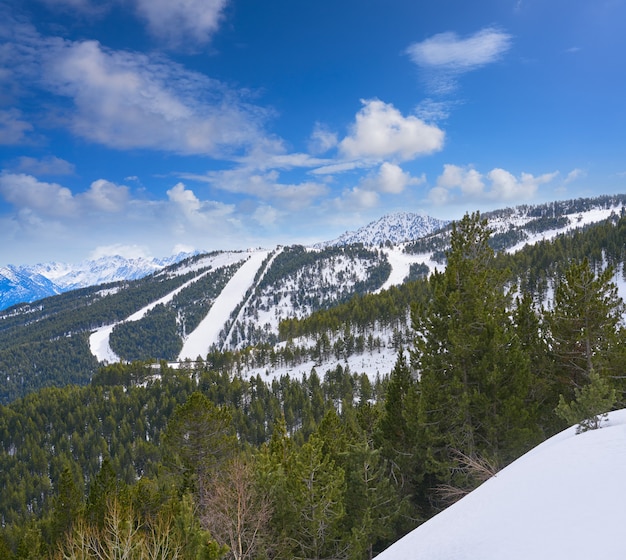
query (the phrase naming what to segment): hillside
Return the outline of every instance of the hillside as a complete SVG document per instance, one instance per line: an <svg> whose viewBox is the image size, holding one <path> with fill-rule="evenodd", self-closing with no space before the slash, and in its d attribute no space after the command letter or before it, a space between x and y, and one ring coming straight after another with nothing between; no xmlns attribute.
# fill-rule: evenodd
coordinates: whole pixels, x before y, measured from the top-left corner
<svg viewBox="0 0 626 560"><path fill-rule="evenodd" d="M391 240L404 224L425 220L424 216L403 214L379 220L351 237L353 245L327 243L324 248L296 246L238 252L218 252L190 257L137 280L126 280L74 290L30 304L19 304L0 313L0 370L5 381L0 389L0 402L7 402L40 387L87 382L100 365L125 360L163 359L172 363L204 357L216 351L235 352L232 365L247 376L261 373L275 377L286 374L301 376L315 367L331 369L342 363L373 376L388 373L398 346L411 339L409 308L421 299L419 280L444 267L450 228L434 232L431 221L426 237L394 245ZM616 282L621 279L626 230L618 225L626 197L616 196L506 209L485 215L493 232L489 241L499 252L499 266L510 271L513 280L545 300L562 267L569 259L591 258L594 269L614 265ZM123 262L118 274L129 270ZM63 266L50 267L58 275ZM271 358L270 347L280 359Z"/></svg>
<svg viewBox="0 0 626 560"><path fill-rule="evenodd" d="M551 438L515 461L468 495L419 527L376 557L381 560L514 560L551 560L565 558L572 560L586 560L590 558L616 559L624 557L624 547L619 536L623 531L622 511L626 493L623 477L626 467L626 410L611 412L603 428L578 434L572 427Z"/></svg>

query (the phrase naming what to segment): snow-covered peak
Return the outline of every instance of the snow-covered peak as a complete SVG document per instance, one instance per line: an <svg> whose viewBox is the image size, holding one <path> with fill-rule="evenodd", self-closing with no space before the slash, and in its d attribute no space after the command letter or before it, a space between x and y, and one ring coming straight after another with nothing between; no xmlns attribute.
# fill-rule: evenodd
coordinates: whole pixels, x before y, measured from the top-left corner
<svg viewBox="0 0 626 560"><path fill-rule="evenodd" d="M603 428L576 435L573 427L551 438L504 469L473 492L422 525L376 557L381 560L529 560L551 560L565 558L572 560L595 558L613 559L624 558L623 529L623 505L626 499L624 476L626 469L626 409L611 413Z"/></svg>
<svg viewBox="0 0 626 560"><path fill-rule="evenodd" d="M367 246L381 246L388 242L394 245L415 240L428 235L448 224L448 221L440 220L423 214L406 212L397 212L385 216L355 231L347 232L334 240L320 243L315 246L321 248L332 246L338 246L361 243Z"/></svg>

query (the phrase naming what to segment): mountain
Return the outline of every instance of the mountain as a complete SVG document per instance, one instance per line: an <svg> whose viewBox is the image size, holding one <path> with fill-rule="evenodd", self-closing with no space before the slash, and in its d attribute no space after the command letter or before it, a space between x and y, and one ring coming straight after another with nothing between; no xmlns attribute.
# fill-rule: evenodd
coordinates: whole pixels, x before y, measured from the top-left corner
<svg viewBox="0 0 626 560"><path fill-rule="evenodd" d="M80 288L124 280L137 280L178 262L192 255L185 253L181 253L174 256L163 258L126 258L118 255L103 257L74 264L52 262L27 266L10 265L0 269L0 310L24 302L29 303L68 291Z"/></svg>
<svg viewBox="0 0 626 560"><path fill-rule="evenodd" d="M52 264L36 273L68 286L94 282L99 278L122 280L75 289L30 304L22 303L0 312L0 402L8 402L42 386L60 386L68 383L85 384L103 363L154 359L179 363L229 351L229 374L304 377L315 367L321 372L341 365L373 377L390 372L398 347L412 344L411 307L428 297L422 282L410 282L445 266L450 226L418 239L400 244L366 245L362 241L349 245L327 245L323 247L279 246L274 249L198 254L163 268L164 262L148 263L121 259L93 261L81 272L78 268ZM501 268L510 271L510 280L532 294L536 301L547 301L564 262L589 258L596 271L612 263L620 295L626 296L624 276L626 221L622 216L626 205L625 195L503 209L486 215ZM372 239L391 234L398 219L383 219L368 226ZM148 267L159 270L134 281L126 277L143 274Z"/></svg>
<svg viewBox="0 0 626 560"><path fill-rule="evenodd" d="M544 442L506 467L478 488L401 539L376 557L380 560L520 560L551 560L565 558L569 560L586 560L590 558L624 558L623 542L619 535L623 534L623 505L626 498L626 486L623 482L623 474L626 470L626 410L611 412L603 428L576 434L576 428L572 427Z"/></svg>
<svg viewBox="0 0 626 560"><path fill-rule="evenodd" d="M54 295L59 294L63 291L62 288L50 280L45 276L30 268L10 266L0 268L0 310L5 309L17 303L28 302Z"/></svg>
<svg viewBox="0 0 626 560"><path fill-rule="evenodd" d="M355 231L346 232L336 239L316 244L315 248L322 248L330 246L340 246L361 243L366 246L381 246L387 244L396 245L424 237L448 225L450 221L440 220L423 214L404 212L399 212L386 215L381 218L362 227Z"/></svg>

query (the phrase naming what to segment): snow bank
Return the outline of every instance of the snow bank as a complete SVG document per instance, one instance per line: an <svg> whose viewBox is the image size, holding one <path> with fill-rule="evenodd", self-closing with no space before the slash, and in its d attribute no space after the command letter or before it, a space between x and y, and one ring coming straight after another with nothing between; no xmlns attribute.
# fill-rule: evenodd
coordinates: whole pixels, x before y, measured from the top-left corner
<svg viewBox="0 0 626 560"><path fill-rule="evenodd" d="M608 423L602 429L575 435L575 428L571 428L545 442L510 465L469 495L419 527L379 555L379 560L553 560L619 559L626 558L626 550L623 540L624 528L623 511L626 495L626 409L611 413Z"/></svg>

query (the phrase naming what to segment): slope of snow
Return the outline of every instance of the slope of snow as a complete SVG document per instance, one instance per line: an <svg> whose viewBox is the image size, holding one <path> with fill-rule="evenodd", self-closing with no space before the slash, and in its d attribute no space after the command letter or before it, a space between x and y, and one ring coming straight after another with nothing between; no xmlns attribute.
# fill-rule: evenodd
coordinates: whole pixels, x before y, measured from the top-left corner
<svg viewBox="0 0 626 560"><path fill-rule="evenodd" d="M199 356L206 356L212 344L218 342L220 333L231 314L244 297L246 292L252 285L257 271L270 251L255 251L231 278L215 301L206 317L202 320L196 329L185 340L178 360L195 359Z"/></svg>
<svg viewBox="0 0 626 560"><path fill-rule="evenodd" d="M103 361L109 363L119 361L119 357L112 350L109 343L109 337L114 327L119 323L103 326L95 331L90 335L89 342L91 352L99 361ZM177 273L182 274L191 270L197 270L211 265L213 269L228 265L241 260L245 257L245 253L229 253L231 252L212 255L197 261L192 266L186 267ZM131 321L136 321L142 318L152 309L160 304L165 304L169 302L181 291L202 277L211 272L211 269L195 277L159 299L152 302L126 318L124 322Z"/></svg>
<svg viewBox="0 0 626 560"><path fill-rule="evenodd" d="M387 280L377 292L388 289L392 286L402 284L409 273L411 264L420 263L425 264L429 267L429 271L432 272L437 268L441 269L443 267L440 264L432 260L430 253L422 254L405 253L402 247L383 248L383 250L386 254L392 270Z"/></svg>
<svg viewBox="0 0 626 560"><path fill-rule="evenodd" d="M626 409L610 413L608 423L601 429L576 435L573 427L548 440L510 465L470 494L422 525L377 556L381 560L555 560L626 559L623 510L626 499Z"/></svg>

